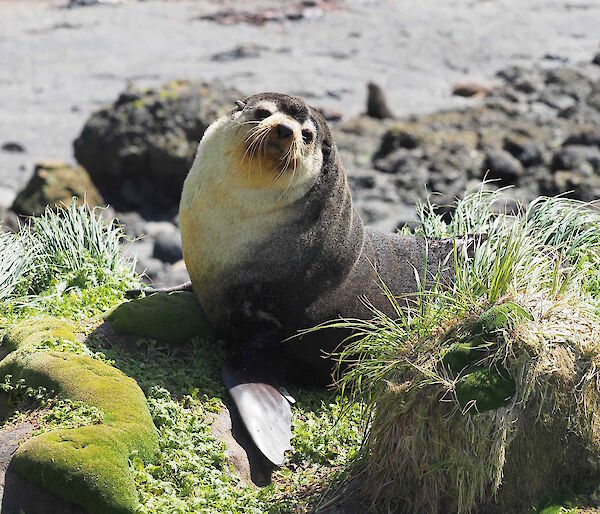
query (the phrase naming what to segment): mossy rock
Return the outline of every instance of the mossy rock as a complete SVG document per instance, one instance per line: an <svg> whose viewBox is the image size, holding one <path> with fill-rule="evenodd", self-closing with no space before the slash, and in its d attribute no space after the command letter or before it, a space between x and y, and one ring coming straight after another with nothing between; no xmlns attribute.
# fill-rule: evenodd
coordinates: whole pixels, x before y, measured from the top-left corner
<svg viewBox="0 0 600 514"><path fill-rule="evenodd" d="M48 340L50 333L60 340L72 329L67 323L45 318L48 325L44 331L42 319L35 320L30 331L27 320L10 329L4 338L16 349L0 363L0 378L11 374L13 382L23 379L31 388L44 387L62 397L84 402L102 411L103 423L72 429L61 429L41 434L23 443L14 455L11 465L20 475L56 495L84 508L91 513L116 514L136 512L139 506L134 479L129 467L129 458L133 453L146 461L150 460L158 449L157 433L148 409L145 397L135 381L117 369L91 357L63 352L35 351L35 343Z"/></svg>
<svg viewBox="0 0 600 514"><path fill-rule="evenodd" d="M460 378L456 384L456 394L459 404L464 408L473 400L478 411L483 412L497 409L504 405L506 405L516 390L515 383L506 370L499 367L487 367L481 366L473 369L472 371Z"/></svg>
<svg viewBox="0 0 600 514"><path fill-rule="evenodd" d="M47 206L55 206L70 205L73 197L77 198L78 204L86 203L90 206L94 207L105 203L101 195L91 180L86 170L79 166L73 167L59 161L44 161L36 165L33 175L23 190L19 192L13 203L12 208L16 213L26 215L39 215L43 213Z"/></svg>
<svg viewBox="0 0 600 514"><path fill-rule="evenodd" d="M163 340L172 343L188 341L194 337L212 337L212 332L193 293L185 292L176 292L172 293L157 293L121 304L107 314L105 318L112 323L118 333L129 334Z"/></svg>
<svg viewBox="0 0 600 514"><path fill-rule="evenodd" d="M466 341L454 343L443 352L442 357L443 364L449 368L454 373L459 373L470 365L480 360L486 356L493 343L486 341L483 336L478 335L471 338Z"/></svg>
<svg viewBox="0 0 600 514"><path fill-rule="evenodd" d="M28 320L9 327L2 339L0 349L8 353L28 345L37 345L46 341L67 340L72 341L76 340L74 329L70 323L48 316L41 317Z"/></svg>

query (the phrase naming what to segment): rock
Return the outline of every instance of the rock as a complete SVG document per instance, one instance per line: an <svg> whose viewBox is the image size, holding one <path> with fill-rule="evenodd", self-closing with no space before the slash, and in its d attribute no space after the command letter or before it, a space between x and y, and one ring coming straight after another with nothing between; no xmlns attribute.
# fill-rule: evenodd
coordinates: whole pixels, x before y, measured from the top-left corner
<svg viewBox="0 0 600 514"><path fill-rule="evenodd" d="M232 109L235 100L243 96L231 88L203 83L183 81L173 81L156 90L144 90L133 88L126 89L113 104L91 116L74 144L75 157L88 171L92 179L107 201L119 211L137 210L147 217L161 215L171 217L177 208L183 182L192 163L198 143L208 125L220 115Z"/></svg>
<svg viewBox="0 0 600 514"><path fill-rule="evenodd" d="M570 170L583 169L589 166L595 173L600 173L600 149L594 146L572 145L563 147L555 153L552 159L552 169L556 171L561 170Z"/></svg>
<svg viewBox="0 0 600 514"><path fill-rule="evenodd" d="M70 205L73 196L77 198L77 203L82 204L85 198L85 203L92 207L104 204L104 200L90 179L85 169L79 166L70 166L60 161L47 160L37 164L32 177L25 187L15 198L12 208L16 213L26 215L38 215L44 212L46 206Z"/></svg>
<svg viewBox="0 0 600 514"><path fill-rule="evenodd" d="M149 221L144 224L143 229L143 234L155 238L161 233L166 232L176 232L177 230L174 224L168 221Z"/></svg>
<svg viewBox="0 0 600 514"><path fill-rule="evenodd" d="M25 148L21 143L10 141L3 143L1 147L1 150L9 153L23 153L25 152Z"/></svg>
<svg viewBox="0 0 600 514"><path fill-rule="evenodd" d="M193 293L185 292L175 293L157 293L121 304L106 315L106 320L111 322L117 333L137 335L143 337L148 337L174 343L190 341L195 336L210 337L212 332Z"/></svg>
<svg viewBox="0 0 600 514"><path fill-rule="evenodd" d="M374 165L375 169L381 172L393 174L397 174L399 178L403 180L405 186L409 184L415 185L420 184L421 186L426 183L428 176L428 172L419 154L407 152L402 149L399 149L385 158L377 160Z"/></svg>
<svg viewBox="0 0 600 514"><path fill-rule="evenodd" d="M3 187L0 186L0 209L5 209L10 207L13 203L15 199L16 195L15 191L9 188Z"/></svg>
<svg viewBox="0 0 600 514"><path fill-rule="evenodd" d="M162 261L152 257L148 258L140 258L136 263L136 272L141 275L143 274L149 278L153 284L164 271L167 265Z"/></svg>
<svg viewBox="0 0 600 514"><path fill-rule="evenodd" d="M183 259L181 243L181 236L178 230L177 231L173 225L173 229L159 232L155 237L155 242L154 246L153 257L167 263L173 263Z"/></svg>
<svg viewBox="0 0 600 514"><path fill-rule="evenodd" d="M482 171L484 173L488 172L489 179L498 179L500 185L510 185L515 183L523 173L523 165L509 153L503 150L491 150L487 152L484 161Z"/></svg>
<svg viewBox="0 0 600 514"><path fill-rule="evenodd" d="M173 264L165 266L161 272L157 274L154 284L160 287L170 287L183 284L189 281L190 277L188 273L183 260L179 260Z"/></svg>
<svg viewBox="0 0 600 514"><path fill-rule="evenodd" d="M490 89L486 85L476 82L469 81L465 81L454 84L452 92L453 96L470 97L484 97L489 93Z"/></svg>
<svg viewBox="0 0 600 514"><path fill-rule="evenodd" d="M211 58L212 61L225 62L248 58L256 58L260 57L262 51L268 49L265 47L251 43L249 44L239 45L231 50L221 52L214 54Z"/></svg>
<svg viewBox="0 0 600 514"><path fill-rule="evenodd" d="M117 221L124 227L124 232L128 237L133 238L137 238L146 234L145 230L144 230L146 222L141 216L140 214L134 211L129 211L131 212L119 213L116 215Z"/></svg>
<svg viewBox="0 0 600 514"><path fill-rule="evenodd" d="M148 462L158 449L158 436L148 409L145 396L135 381L116 368L90 356L66 352L37 351L36 346L42 342L68 340L76 344L72 325L58 320L45 317L11 326L3 338L2 346L10 352L0 363L0 376L10 375L14 382L22 380L32 388L44 387L52 389L63 398L84 402L102 413L103 419L101 423L76 428L51 430L35 436L19 446L12 459L11 468L23 478L92 513L119 512L135 512L139 505L134 478L129 466L129 459L133 453L143 462Z"/></svg>
<svg viewBox="0 0 600 514"><path fill-rule="evenodd" d="M316 109L319 113L320 112L324 119L331 122L340 121L343 117L343 113L340 111L332 108L321 106L317 106Z"/></svg>
<svg viewBox="0 0 600 514"><path fill-rule="evenodd" d="M600 52L598 52L593 58L591 62L593 63L591 64L599 65L600 67Z"/></svg>
<svg viewBox="0 0 600 514"><path fill-rule="evenodd" d="M350 118L335 125L332 128L334 136L341 158L346 170L355 169L369 169L372 165L373 156L380 144L380 140L386 129L386 123L364 115Z"/></svg>
<svg viewBox="0 0 600 514"><path fill-rule="evenodd" d="M18 232L20 229L20 223L19 216L11 210L5 208L0 206L0 231L7 231Z"/></svg>
<svg viewBox="0 0 600 514"><path fill-rule="evenodd" d="M531 94L543 88L543 79L532 70L527 70L519 66L511 66L498 72L497 76L505 81L509 85L513 87L516 91L527 94Z"/></svg>
<svg viewBox="0 0 600 514"><path fill-rule="evenodd" d="M366 112L367 116L378 119L394 118L395 117L389 108L386 101L385 96L381 87L373 82L369 82L367 85L368 92L367 101L367 108Z"/></svg>
<svg viewBox="0 0 600 514"><path fill-rule="evenodd" d="M565 111L572 108L576 105L576 101L571 95L562 94L554 95L548 92L544 92L540 97L541 102L556 110Z"/></svg>
<svg viewBox="0 0 600 514"><path fill-rule="evenodd" d="M543 146L541 142L513 134L506 135L503 142L503 148L519 161L523 166L527 167L537 165L543 163Z"/></svg>
<svg viewBox="0 0 600 514"><path fill-rule="evenodd" d="M572 145L580 145L591 146L593 145L600 146L600 126L591 124L585 125L580 125L578 124L569 135L568 135L563 143L563 146Z"/></svg>
<svg viewBox="0 0 600 514"><path fill-rule="evenodd" d="M378 159L386 156L392 152L400 148L409 149L415 149L419 144L419 138L418 133L415 128L407 125L396 125L387 130L381 139L380 145L374 156L374 159Z"/></svg>

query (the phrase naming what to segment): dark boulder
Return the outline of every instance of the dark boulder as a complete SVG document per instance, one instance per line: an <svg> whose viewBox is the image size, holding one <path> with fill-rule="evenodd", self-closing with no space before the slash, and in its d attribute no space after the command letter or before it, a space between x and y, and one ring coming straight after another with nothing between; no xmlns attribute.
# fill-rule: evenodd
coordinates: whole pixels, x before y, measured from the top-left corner
<svg viewBox="0 0 600 514"><path fill-rule="evenodd" d="M522 164L509 153L503 150L489 150L486 155L483 164L482 173L488 173L488 179L497 179L500 185L514 185L522 175L524 170Z"/></svg>
<svg viewBox="0 0 600 514"><path fill-rule="evenodd" d="M174 81L156 90L142 90L130 88L120 95L116 102L91 116L74 144L75 157L86 169L104 196L118 211L137 210L155 215L159 212L172 214L177 208L183 182L193 160L197 145L209 124L222 114L232 109L235 101L243 96L238 92L229 88L188 81Z"/></svg>

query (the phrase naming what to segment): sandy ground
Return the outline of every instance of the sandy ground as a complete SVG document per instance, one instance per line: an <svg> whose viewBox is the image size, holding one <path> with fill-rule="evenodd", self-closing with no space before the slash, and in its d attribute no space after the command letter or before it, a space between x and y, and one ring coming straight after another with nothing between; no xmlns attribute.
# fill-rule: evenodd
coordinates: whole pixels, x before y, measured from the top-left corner
<svg viewBox="0 0 600 514"><path fill-rule="evenodd" d="M202 14L229 5L253 6L258 2L206 1L150 1L65 9L66 1L31 1L0 0L0 145L13 140L25 145L26 154L12 154L0 151L0 207L12 201L14 191L25 183L35 161L46 157L72 160L72 144L90 113L111 101L130 82L152 85L176 78L223 79L247 93L274 90L303 95L315 104L341 109L347 117L363 110L368 79L379 82L387 92L392 108L399 114L426 112L461 102L450 95L452 83L464 79L491 80L495 71L509 63L589 61L600 44L600 0L379 0L347 0L342 10L325 12L322 16L297 22L273 23L260 27L243 24L227 26L197 19ZM249 44L262 46L259 57L220 62L210 60L214 54Z"/></svg>

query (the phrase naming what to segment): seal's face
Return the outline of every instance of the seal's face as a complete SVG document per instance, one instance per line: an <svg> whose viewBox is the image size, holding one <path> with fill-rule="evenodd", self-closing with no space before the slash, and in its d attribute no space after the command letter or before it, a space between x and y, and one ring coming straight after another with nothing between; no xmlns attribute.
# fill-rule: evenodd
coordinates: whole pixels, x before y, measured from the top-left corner
<svg viewBox="0 0 600 514"><path fill-rule="evenodd" d="M301 99L273 93L266 93L249 97L237 103L237 108L229 114L221 129L229 132L230 142L228 154L236 166L229 168L238 176L230 178L236 181L238 186L269 189L275 191L286 192L302 183L310 182L319 173L322 161L322 154L320 146L321 137L318 124L311 109Z"/></svg>

